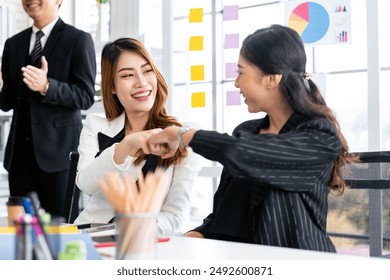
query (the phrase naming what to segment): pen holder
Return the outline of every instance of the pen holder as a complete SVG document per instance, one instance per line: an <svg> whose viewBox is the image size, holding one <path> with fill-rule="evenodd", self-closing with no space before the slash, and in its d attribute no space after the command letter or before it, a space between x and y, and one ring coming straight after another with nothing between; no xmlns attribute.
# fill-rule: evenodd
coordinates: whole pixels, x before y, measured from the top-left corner
<svg viewBox="0 0 390 280"><path fill-rule="evenodd" d="M156 213L131 213L127 214L118 214L116 217L116 227L117 231L116 236L116 259L120 260L129 259L135 260L156 259Z"/></svg>

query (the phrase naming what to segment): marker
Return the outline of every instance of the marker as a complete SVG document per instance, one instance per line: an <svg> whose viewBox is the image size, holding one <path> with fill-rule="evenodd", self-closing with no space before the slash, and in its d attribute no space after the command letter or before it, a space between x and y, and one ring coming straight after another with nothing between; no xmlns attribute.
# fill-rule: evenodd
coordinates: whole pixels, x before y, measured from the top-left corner
<svg viewBox="0 0 390 280"><path fill-rule="evenodd" d="M31 225L32 217L29 213L19 217L17 221L17 225L16 246L16 256L15 256L17 260L33 260L32 255L33 249L32 242Z"/></svg>
<svg viewBox="0 0 390 280"><path fill-rule="evenodd" d="M29 195L30 198L32 203L33 209L36 215L38 222L38 224L40 228L44 239L45 239L47 245L48 244L49 244L48 238L44 229L44 223L42 219L42 212L40 208L40 202L38 198L38 196L36 192L30 192ZM53 247L52 249L49 245L50 255L51 253L51 259L55 259L55 255L53 252Z"/></svg>
<svg viewBox="0 0 390 280"><path fill-rule="evenodd" d="M22 205L24 209L25 213L32 215L34 214L33 211L33 209L32 204L30 199L26 197L23 197L22 200Z"/></svg>
<svg viewBox="0 0 390 280"><path fill-rule="evenodd" d="M48 213L45 212L41 214L41 219L43 224L43 228L44 232L47 232L51 221L51 215Z"/></svg>
<svg viewBox="0 0 390 280"><path fill-rule="evenodd" d="M36 239L36 243L34 247L34 252L36 253L36 257L41 260L53 260L49 245L48 244L43 234L43 232L38 222L37 216L33 216L32 219L32 226L35 233Z"/></svg>

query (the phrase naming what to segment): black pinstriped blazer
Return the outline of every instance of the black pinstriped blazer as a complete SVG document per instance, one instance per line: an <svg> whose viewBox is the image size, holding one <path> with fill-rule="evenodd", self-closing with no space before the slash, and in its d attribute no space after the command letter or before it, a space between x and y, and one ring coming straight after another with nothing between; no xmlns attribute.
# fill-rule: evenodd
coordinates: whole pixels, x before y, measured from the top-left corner
<svg viewBox="0 0 390 280"><path fill-rule="evenodd" d="M213 211L196 230L203 234L208 238L237 241L276 246L335 252L335 248L327 235L326 228L329 190L328 185L333 163L339 154L340 141L333 126L325 119L313 119L294 113L278 134L258 134L259 129L270 126L268 117L258 120L250 120L239 125L234 131L232 136L211 131L199 130L195 135L190 145L193 150L207 159L220 162L224 167L219 186L214 198Z"/></svg>

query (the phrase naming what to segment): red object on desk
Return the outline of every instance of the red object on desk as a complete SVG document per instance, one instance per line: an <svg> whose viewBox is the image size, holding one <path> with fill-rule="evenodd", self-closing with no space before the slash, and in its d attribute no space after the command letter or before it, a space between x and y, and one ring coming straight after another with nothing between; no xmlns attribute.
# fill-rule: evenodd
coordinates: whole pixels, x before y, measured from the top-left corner
<svg viewBox="0 0 390 280"><path fill-rule="evenodd" d="M97 243L95 245L96 248L111 247L115 246L117 244L113 241L109 242L105 242Z"/></svg>
<svg viewBox="0 0 390 280"><path fill-rule="evenodd" d="M170 237L158 237L157 240L157 242L168 242L170 239Z"/></svg>

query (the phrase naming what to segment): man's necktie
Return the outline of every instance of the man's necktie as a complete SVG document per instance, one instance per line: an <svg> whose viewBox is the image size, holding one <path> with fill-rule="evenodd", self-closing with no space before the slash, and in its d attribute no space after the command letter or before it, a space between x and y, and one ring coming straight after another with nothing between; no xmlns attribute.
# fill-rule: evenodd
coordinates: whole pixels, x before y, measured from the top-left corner
<svg viewBox="0 0 390 280"><path fill-rule="evenodd" d="M33 50L32 51L30 55L30 61L31 65L38 66L42 55L42 47L40 39L44 36L44 34L40 29L36 34L36 39Z"/></svg>

